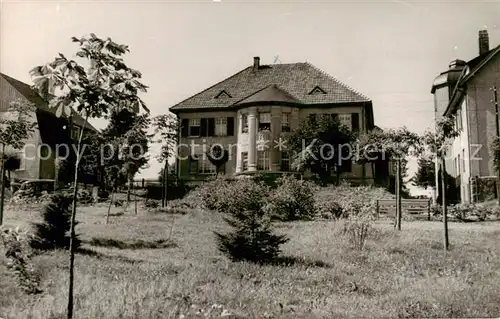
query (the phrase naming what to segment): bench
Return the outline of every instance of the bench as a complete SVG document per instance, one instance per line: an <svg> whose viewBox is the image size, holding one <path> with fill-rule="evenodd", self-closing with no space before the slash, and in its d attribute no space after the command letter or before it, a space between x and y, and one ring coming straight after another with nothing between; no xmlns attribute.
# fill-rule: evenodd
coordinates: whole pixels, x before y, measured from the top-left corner
<svg viewBox="0 0 500 319"><path fill-rule="evenodd" d="M402 213L411 214L422 214L426 213L428 216L428 220L430 220L431 199L401 199L401 209ZM384 199L382 200L377 200L376 204L377 210L377 214L380 215L380 213L391 214L396 214L396 199L392 199L388 200Z"/></svg>

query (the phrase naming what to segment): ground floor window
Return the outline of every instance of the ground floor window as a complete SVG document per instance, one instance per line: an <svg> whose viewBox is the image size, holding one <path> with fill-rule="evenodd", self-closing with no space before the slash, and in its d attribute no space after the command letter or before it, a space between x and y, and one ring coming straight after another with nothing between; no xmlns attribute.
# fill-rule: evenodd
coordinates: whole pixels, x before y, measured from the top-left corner
<svg viewBox="0 0 500 319"><path fill-rule="evenodd" d="M215 174L216 170L216 167L210 161L207 156L205 156L199 155L199 173L202 174Z"/></svg>
<svg viewBox="0 0 500 319"><path fill-rule="evenodd" d="M242 155L242 159L241 157L242 163L242 171L247 171L248 169L248 153L246 152L244 152L240 155Z"/></svg>
<svg viewBox="0 0 500 319"><path fill-rule="evenodd" d="M289 171L290 169L290 159L289 152L283 151L285 152L281 152L281 161L280 170L283 171Z"/></svg>
<svg viewBox="0 0 500 319"><path fill-rule="evenodd" d="M258 154L258 170L270 170L270 155L268 151L259 151Z"/></svg>

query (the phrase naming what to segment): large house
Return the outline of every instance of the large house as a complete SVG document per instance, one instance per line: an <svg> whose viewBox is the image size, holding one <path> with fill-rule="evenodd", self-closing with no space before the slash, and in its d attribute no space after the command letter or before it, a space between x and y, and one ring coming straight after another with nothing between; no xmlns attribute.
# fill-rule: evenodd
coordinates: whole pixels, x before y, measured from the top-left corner
<svg viewBox="0 0 500 319"><path fill-rule="evenodd" d="M455 185L460 191L460 201L465 202L472 202L486 200L496 196L495 185L495 172L490 151L490 146L493 139L498 133L499 125L494 102L494 88L500 91L500 45L490 50L488 32L482 29L479 33L479 55L469 61L455 60L450 63L449 69L439 75L434 81L431 91L434 95L436 120L443 116L455 115L456 121L456 127L459 132L459 136L455 138L446 153L446 171L455 178ZM435 167L439 169L437 162Z"/></svg>
<svg viewBox="0 0 500 319"><path fill-rule="evenodd" d="M246 174L259 171L270 172L283 172L290 171L290 153L279 144L282 133L289 132L299 126L302 120L313 114L334 116L343 124L355 131L367 131L374 128L374 120L371 100L309 63L301 63L261 65L259 57L254 57L253 64L228 78L185 100L170 108L170 111L176 114L181 124L177 165L178 175L186 180L199 181L215 173L215 168L204 154L213 144L221 144L229 153L229 159L222 169L225 174ZM385 167L352 164L341 177L355 183L374 183L374 170L378 169L380 174L388 176L387 162Z"/></svg>
<svg viewBox="0 0 500 319"><path fill-rule="evenodd" d="M33 104L36 108L30 115L31 120L36 122L36 128L30 139L26 141L24 149L18 150L5 150L9 152L17 152L17 156L20 161L20 168L12 173L12 178L21 180L40 179L53 179L55 176L55 157L56 153L55 148L57 144L62 144L71 145L71 141L77 137L81 127L98 132L89 122L85 123L85 119L75 113L72 117L72 125L64 118L58 118L55 114L55 109L48 107L48 103L37 94L29 85L15 79L4 74L0 73L0 116L6 116L6 112L9 107L11 102L18 100ZM65 156L63 149L61 148L60 156ZM69 132L69 127L73 127L73 132Z"/></svg>

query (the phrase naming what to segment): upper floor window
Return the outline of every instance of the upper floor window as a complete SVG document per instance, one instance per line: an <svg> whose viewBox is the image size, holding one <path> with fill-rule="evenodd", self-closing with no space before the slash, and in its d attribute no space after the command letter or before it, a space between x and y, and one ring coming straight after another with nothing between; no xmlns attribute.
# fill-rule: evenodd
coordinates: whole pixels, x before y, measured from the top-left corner
<svg viewBox="0 0 500 319"><path fill-rule="evenodd" d="M200 129L201 123L200 119L190 119L189 122L189 135L192 136L200 136Z"/></svg>
<svg viewBox="0 0 500 319"><path fill-rule="evenodd" d="M352 130L352 121L351 114L340 114L338 115L338 119L340 123L340 124L346 127L350 130Z"/></svg>
<svg viewBox="0 0 500 319"><path fill-rule="evenodd" d="M456 114L455 123L457 131L461 131L463 128L462 116L461 107L459 107Z"/></svg>
<svg viewBox="0 0 500 319"><path fill-rule="evenodd" d="M282 132L290 132L290 113L282 113L282 118L281 122Z"/></svg>
<svg viewBox="0 0 500 319"><path fill-rule="evenodd" d="M80 131L80 127L75 125L72 126L71 137L72 139L77 140L79 139Z"/></svg>
<svg viewBox="0 0 500 319"><path fill-rule="evenodd" d="M227 134L227 118L225 117L221 117L223 118L216 118L215 121L215 135L218 136L226 136Z"/></svg>
<svg viewBox="0 0 500 319"><path fill-rule="evenodd" d="M241 132L244 133L248 133L248 115L246 114L242 114L242 127Z"/></svg>
<svg viewBox="0 0 500 319"><path fill-rule="evenodd" d="M259 130L270 130L271 128L271 113L267 112L265 113L259 113Z"/></svg>

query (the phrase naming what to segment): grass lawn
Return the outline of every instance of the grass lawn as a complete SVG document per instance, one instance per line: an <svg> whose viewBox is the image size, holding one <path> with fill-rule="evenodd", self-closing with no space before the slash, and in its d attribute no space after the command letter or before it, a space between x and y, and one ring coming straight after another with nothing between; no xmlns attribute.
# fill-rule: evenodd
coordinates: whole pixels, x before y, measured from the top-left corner
<svg viewBox="0 0 500 319"><path fill-rule="evenodd" d="M414 317L500 317L500 223L450 223L451 251L443 253L441 222L416 221L403 223L401 232L396 232L388 220L380 220L375 224L365 250L360 252L352 249L349 240L340 235L339 225L332 221L300 222L280 224L278 231L288 234L291 240L282 248L288 264L260 266L247 263L232 263L219 253L213 235L213 230L224 231L224 223L218 214L201 211L193 211L184 215L145 212L142 208L136 216L131 209L122 216L113 216L109 225L105 225L106 205L80 208L77 217L80 223L77 227L87 251L76 255L75 318L187 318L216 317L222 313L255 318ZM34 257L33 264L42 277L43 295L26 296L17 287L16 280L5 266L4 252L0 251L0 318L66 318L68 253L60 251ZM38 217L37 208L16 210L7 207L5 217L7 226L26 226Z"/></svg>

